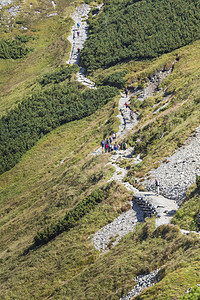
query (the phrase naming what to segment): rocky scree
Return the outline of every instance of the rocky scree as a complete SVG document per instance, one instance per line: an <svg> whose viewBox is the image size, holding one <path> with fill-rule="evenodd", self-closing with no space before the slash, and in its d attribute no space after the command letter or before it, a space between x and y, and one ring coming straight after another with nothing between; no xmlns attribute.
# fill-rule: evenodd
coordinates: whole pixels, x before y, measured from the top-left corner
<svg viewBox="0 0 200 300"><path fill-rule="evenodd" d="M183 146L176 151L171 157L166 158L166 162L161 163L161 165L156 169L151 169L150 174L151 179L145 179L144 183L147 190L154 190L154 179L158 178L160 185L160 191L163 196L176 200L179 205L180 205L184 198L187 190L189 186L196 182L196 174L200 176L200 128L199 126L191 137L187 139Z"/></svg>

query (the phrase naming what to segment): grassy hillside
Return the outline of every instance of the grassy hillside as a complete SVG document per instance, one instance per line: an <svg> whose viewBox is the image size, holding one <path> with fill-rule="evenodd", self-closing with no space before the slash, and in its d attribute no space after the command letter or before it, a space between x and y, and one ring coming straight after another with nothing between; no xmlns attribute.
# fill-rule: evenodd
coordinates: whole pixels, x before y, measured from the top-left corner
<svg viewBox="0 0 200 300"><path fill-rule="evenodd" d="M137 62L135 66L134 61L129 64L122 65L122 68L127 68L130 73L127 77L130 87L145 86L149 76L155 73L155 66L159 71L170 67L175 57L179 58L175 65L172 73L160 84L157 92L151 97L143 102L138 101L133 97L131 103L131 108L139 114L140 121L136 128L129 134L127 141L130 145L135 147L135 155L140 153L144 161L138 166L133 166L131 160L126 165L131 168L128 175L129 180L134 183L135 177L141 177L153 167L158 167L161 161L163 161L174 152L177 148L181 146L184 142L194 131L199 125L200 120L199 115L199 98L200 88L198 79L200 75L199 70L198 54L199 50L199 42L197 41L191 45L182 48L173 52L169 55L165 55L154 61L151 65ZM168 104L158 112L155 112L166 103ZM134 69L139 65L139 73ZM167 87L167 90L164 94L163 92Z"/></svg>
<svg viewBox="0 0 200 300"><path fill-rule="evenodd" d="M160 282L156 286L149 289L136 299L172 299L184 294L188 288L198 282L199 278L198 269L199 271L199 263L197 263L199 256L199 242L197 237L192 237L182 236L176 227L164 225L155 230L152 222L148 222L137 228L135 232L127 236L114 248L107 254L99 258L90 266L80 274L70 281L65 282L57 288L51 296L55 299L118 299L128 293L135 285L134 277L140 274L148 273L163 265L159 275ZM189 268L186 267L190 264Z"/></svg>
<svg viewBox="0 0 200 300"><path fill-rule="evenodd" d="M94 157L88 155L94 147L98 145L103 135L107 135L117 128L113 117L108 120L109 116L116 113L116 102L112 102L91 116L81 121L75 121L62 126L45 137L31 150L21 160L13 169L1 176L1 223L1 294L1 298L5 296L9 298L22 296L28 299L48 296L61 281L72 277L94 261L96 254L93 250L87 237L96 230L110 221L120 213L120 209L127 200L127 192L115 184L111 186L111 196L91 213L84 218L83 232L80 228L82 223L78 223L74 229L67 234L61 234L58 239L43 247L24 256L23 253L34 243L33 239L37 232L64 217L67 211L74 207L82 200L100 186L104 186L106 181L111 175L111 168L104 168L108 156ZM10 278L9 283L6 278L8 273ZM42 256L44 259L41 269ZM63 264L60 268L57 264Z"/></svg>
<svg viewBox="0 0 200 300"><path fill-rule="evenodd" d="M90 72L99 68L107 68L121 62L128 61L135 59L139 60L150 59L157 57L162 54L170 52L200 38L200 24L199 1L183 0L174 1L172 0L151 0L143 1L131 0L122 1L107 1L102 12L96 17L91 16L90 23L90 35L81 54L81 64Z"/></svg>
<svg viewBox="0 0 200 300"><path fill-rule="evenodd" d="M199 231L198 224L198 216L200 212L200 193L199 186L196 185L196 184L192 185L188 191L186 198L184 202L179 210L173 218L172 223L177 225L184 229L188 230Z"/></svg>
<svg viewBox="0 0 200 300"><path fill-rule="evenodd" d="M159 283L142 294L142 299L170 299L182 296L189 287L198 283L199 240L195 237L181 236L177 229L169 226L154 230L153 224L139 227L135 234L130 234L116 247L109 254L103 255L94 250L90 239L93 233L116 217L121 211L129 196L121 186L115 185L110 186L110 196L93 210L82 218L70 231L62 233L49 243L26 253L27 249L33 245L36 233L65 217L67 211L72 209L81 201L99 187L105 186L106 180L110 177L112 172L108 167L104 167L108 156L93 157L87 156L99 143L101 139L116 130L117 123L114 117L117 112L117 100L109 103L91 116L82 120L71 122L60 127L41 139L36 146L29 151L14 168L1 176L1 241L1 297L8 299L24 296L28 299L43 299L48 296L54 299L93 299L94 295L102 299L117 299L128 292L135 284L134 277L162 266ZM130 85L134 84L145 83L146 76L166 65L170 66L178 54L179 58L171 75L162 83L162 87L170 85L168 90L173 91L171 103L169 109L178 110L183 107L184 95L190 87L191 97L187 104L193 107L198 91L198 60L199 46L197 42L190 46L183 48L178 52L163 56L152 63L135 63L125 64L116 70L128 69L126 77ZM145 172L162 158L165 152L160 151L153 155L149 146L145 155L142 167L132 170L139 172ZM147 106L136 131L140 129L146 123L152 121L152 106ZM178 147L176 143L172 144L171 139L161 144L169 152ZM192 128L183 126L181 131L184 135L183 141ZM166 110L156 115L156 119L162 118L164 113L170 112ZM198 120L198 112L196 117L193 112L194 128ZM104 76L115 71L112 67ZM133 135L129 136L131 143ZM138 74L134 71L138 67Z"/></svg>
<svg viewBox="0 0 200 300"><path fill-rule="evenodd" d="M30 97L24 99L18 106L18 107L10 111L7 116L0 119L0 138L1 142L0 151L1 156L0 163L0 174L12 168L20 159L25 152L33 147L40 138L63 124L76 120L82 119L89 115L93 114L97 109L103 106L110 101L119 93L117 89L113 87L102 87L98 89L88 90L82 91L82 87L75 82L62 85L56 84L48 88L48 89L36 92Z"/></svg>
<svg viewBox="0 0 200 300"><path fill-rule="evenodd" d="M191 190L190 196L174 219L177 226L167 225L155 229L153 218L137 226L136 231L128 235L107 253L103 254L95 250L91 241L92 235L99 229L113 220L126 208L131 196L124 187L115 182L105 183L113 175L113 170L107 163L110 154L98 156L89 155L100 145L100 140L117 131L119 122L116 116L118 112L118 97L117 96L94 113L80 120L76 120L55 128L37 141L35 145L23 155L14 167L0 176L0 299L118 299L129 292L136 284L134 277L151 271L161 267L158 283L141 294L137 299L180 299L188 288L199 283L199 240L196 235L183 236L179 231L178 225L187 229L195 229L195 220L199 206L199 192ZM124 62L104 70L99 69L93 73L93 79L100 85L107 84L122 87L127 83L130 88L143 88L151 75L158 71L170 68L176 59L173 71L160 85L155 95L143 103L138 102L134 96L131 100L131 107L140 114L140 122L126 138L128 145L135 146L135 155L140 152L144 160L142 164L134 166L130 158L124 165L129 168L127 179L131 182L147 173L149 169L156 166L182 144L199 124L199 96L200 92L199 79L199 40L189 45L151 60ZM3 71L1 88L3 96L1 100L0 114L9 116L6 110L15 109L17 102L21 102L24 96L31 100L35 93L51 89L57 72L57 66L64 62L70 48L65 38L72 21L67 18L75 5L64 1L57 1L58 16L48 18L47 14L54 12L50 1L32 1L33 8L42 12L40 18L35 14L33 19L25 20L30 34L39 38L28 41L26 45L35 49L23 58L15 60L0 60ZM91 199L98 189L105 191L105 195L98 204L91 208L79 218L73 218L73 226L53 236L43 245L34 245L34 237L41 232L45 233L56 225L79 206L86 199ZM19 26L12 32L1 32L2 38L12 38L19 30ZM165 103L163 96L169 96L167 107L155 114L154 112ZM30 1L23 4L23 10L30 11ZM71 77L59 84L61 88L70 81ZM142 5L144 0L135 4ZM17 17L24 18L23 13ZM161 92L166 88L165 95ZM81 94L83 89L79 86Z"/></svg>
<svg viewBox="0 0 200 300"><path fill-rule="evenodd" d="M33 1L27 0L25 3L20 1L15 3L21 5L21 10L13 20L12 18L11 23L14 27L7 28L5 19L10 18L6 7L2 11L2 15L5 16L0 31L0 40L5 39L12 40L18 35L25 36L23 35L34 37L26 43L26 47L33 49L30 53L23 58L19 59L0 59L0 116L3 115L21 101L24 95L28 93L31 94L36 84L36 79L44 73L52 71L58 66L66 61L69 55L70 47L67 37L73 23L70 15L74 9L74 7L70 1L58 0L57 2L56 9L57 15L51 17L47 17L52 13L56 13L50 1L45 0L39 1ZM27 27L27 30L22 30L21 26ZM30 9L30 4L32 5Z"/></svg>
<svg viewBox="0 0 200 300"><path fill-rule="evenodd" d="M199 113L199 100L200 90L199 79L200 75L199 62L199 40L190 45L183 47L168 54L165 54L154 60L138 61L133 61L116 65L105 70L100 69L95 72L90 78L98 83L102 84L107 77L122 72L126 72L125 79L130 90L140 89L142 91L149 79L155 72L170 69L175 61L173 72L160 83L157 90L153 96L143 102L136 100L136 97L132 97L130 106L134 111L138 113L140 121L136 127L131 131L127 137L127 143L131 146L135 146L135 155L141 154L143 161L140 165L133 166L131 159L122 164L130 169L127 178L130 182L134 183L136 177L143 177L151 168L156 167L182 145L186 139L190 136L199 125L200 120ZM161 111L156 112L161 107ZM163 108L164 104L168 104Z"/></svg>

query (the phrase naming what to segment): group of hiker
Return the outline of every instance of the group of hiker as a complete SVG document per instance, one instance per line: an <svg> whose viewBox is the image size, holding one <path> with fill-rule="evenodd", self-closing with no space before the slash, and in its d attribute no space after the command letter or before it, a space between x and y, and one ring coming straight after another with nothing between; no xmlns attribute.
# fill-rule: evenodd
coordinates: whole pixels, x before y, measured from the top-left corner
<svg viewBox="0 0 200 300"><path fill-rule="evenodd" d="M81 26L80 23L77 23L77 30L75 29L73 33L73 39L75 39L77 33L77 37L81 36L80 35L80 30L79 30ZM79 48L77 48L77 53L79 54L81 49ZM76 35L75 33L76 30Z"/></svg>
<svg viewBox="0 0 200 300"><path fill-rule="evenodd" d="M102 139L101 144L102 149L102 153L104 152L106 153L119 150L119 149L124 150L126 150L127 146L126 142L124 140L123 143L120 145L118 144L116 140L117 136L116 133L113 133L113 135L107 138L105 139L107 140Z"/></svg>
<svg viewBox="0 0 200 300"><path fill-rule="evenodd" d="M129 103L125 102L125 104L124 104L126 108L126 110L129 109L130 111L130 117L133 121L134 117L134 114L132 109L130 108ZM128 94L126 92L128 89L125 89L125 92L127 96ZM125 121L124 124L126 123Z"/></svg>
<svg viewBox="0 0 200 300"><path fill-rule="evenodd" d="M116 137L116 133L112 133L114 134L105 139L107 140L102 139L101 144L102 149L102 153L104 152L106 153L119 150L126 150L127 148L126 142L124 141L119 145L116 140L117 136ZM155 180L155 192L158 197L159 194L159 182L157 178ZM134 119L134 114L129 105L126 101L125 104L126 110L130 109L130 118L133 119ZM198 216L197 226L197 230L200 231L200 212ZM77 23L77 37L81 36L80 35L80 23ZM124 91L127 99L128 96L128 88L126 87ZM126 127L126 120L125 116L123 116L124 122L124 127ZM81 49L79 48L77 48L77 53L79 54ZM73 34L73 39L75 39L75 31ZM150 214L149 212L148 217L151 217L151 213ZM121 112L122 114L122 109Z"/></svg>

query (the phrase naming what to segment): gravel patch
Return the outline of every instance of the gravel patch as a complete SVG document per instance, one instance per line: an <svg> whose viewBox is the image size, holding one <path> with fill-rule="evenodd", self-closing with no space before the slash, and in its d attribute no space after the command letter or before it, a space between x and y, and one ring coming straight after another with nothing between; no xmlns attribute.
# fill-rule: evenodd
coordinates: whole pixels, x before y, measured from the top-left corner
<svg viewBox="0 0 200 300"><path fill-rule="evenodd" d="M180 148L170 157L166 158L167 162L163 163L156 169L152 169L150 172L151 179L145 180L145 185L148 190L154 190L154 179L158 178L160 185L160 191L163 196L172 199L176 200L179 205L185 197L188 187L196 182L196 174L200 175L200 127L198 127L193 135L186 141L184 145Z"/></svg>
<svg viewBox="0 0 200 300"><path fill-rule="evenodd" d="M145 289L151 286L155 285L156 282L158 282L158 280L156 280L157 275L160 269L155 270L150 273L145 275L140 275L135 278L133 278L137 281L137 285L128 293L128 295L121 298L119 299L122 300L130 300L134 297L138 295Z"/></svg>
<svg viewBox="0 0 200 300"><path fill-rule="evenodd" d="M18 6L14 6L9 9L7 9L7 11L11 16L15 17L20 11L21 6L20 5Z"/></svg>
<svg viewBox="0 0 200 300"><path fill-rule="evenodd" d="M122 237L126 235L130 232L134 231L136 224L143 221L143 214L139 207L135 204L132 209L128 210L128 211L123 213L111 223L108 224L94 234L92 238L92 242L94 243L94 246L97 250L102 251L108 250L112 245L112 247L118 243L121 239Z"/></svg>
<svg viewBox="0 0 200 300"><path fill-rule="evenodd" d="M0 4L1 6L5 6L10 4L15 1L13 0L1 0Z"/></svg>

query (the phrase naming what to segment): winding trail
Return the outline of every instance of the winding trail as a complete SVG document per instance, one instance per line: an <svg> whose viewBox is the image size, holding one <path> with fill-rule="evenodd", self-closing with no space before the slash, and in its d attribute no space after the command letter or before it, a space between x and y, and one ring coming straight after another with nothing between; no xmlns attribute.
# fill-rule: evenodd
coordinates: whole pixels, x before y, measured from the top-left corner
<svg viewBox="0 0 200 300"><path fill-rule="evenodd" d="M72 46L72 47L69 60L65 63L74 64L79 64L80 54L77 49L82 49L85 42L88 36L88 26L87 21L86 23L91 7L87 4L82 4L81 6L77 7L75 11L72 16L73 19L75 23L72 27L70 36L68 36L68 40L69 40ZM77 81L90 88L95 88L95 83L93 82L89 79L85 77L84 72L84 68L81 68L77 75Z"/></svg>
<svg viewBox="0 0 200 300"><path fill-rule="evenodd" d="M119 162L126 159L132 158L133 148L129 148L126 150L122 150L111 156L108 164L110 164L115 168L115 172L109 181L115 180L122 184L131 192L133 192L135 197L140 197L150 205L154 207L158 216L156 220L156 226L170 223L172 216L178 208L176 202L162 196L157 196L152 192L140 192L128 182L124 182L124 178L127 174L127 170L119 166ZM144 209L145 208L133 201L131 210L124 213L111 223L107 225L94 234L92 240L96 249L105 251L110 240L112 238L116 239L115 244L125 235L129 232L134 230L136 224L144 220ZM77 7L72 16L75 24L72 26L71 34L68 38L72 45L70 57L67 63L74 64L79 64L79 54L77 50L78 48L82 49L85 41L88 36L88 26L86 21L90 10L90 6L86 4L82 4L81 6ZM118 117L120 121L119 129L117 133L117 137L118 141L123 139L138 123L137 116L135 113L131 119L130 113L130 109L125 107L125 103L129 103L130 99L133 94L126 96L123 92L119 101L119 112ZM150 96L156 88L158 84L158 74L149 82L147 88L137 97L142 101ZM78 81L90 88L95 88L95 83L85 77L83 68L81 69L77 76ZM93 155L98 155L102 154L102 148L100 147L91 154ZM140 157L136 157L135 163L139 163L141 161ZM169 75L163 73L162 77ZM101 9L102 4L97 8ZM118 229L116 232L116 223ZM79 31L79 37L77 34Z"/></svg>
<svg viewBox="0 0 200 300"><path fill-rule="evenodd" d="M140 192L128 182L124 181L127 171L126 169L119 166L119 162L132 158L134 149L130 147L126 150L120 150L110 157L108 164L112 165L116 169L112 177L109 181L115 180L126 187L126 189L134 194L133 201L131 202L132 208L129 210L123 213L112 222L102 228L93 235L92 240L95 248L104 253L119 242L121 238L130 232L134 231L136 224L144 221L145 217L144 213L150 209L157 215L156 222L156 227L157 227L163 224L169 224L178 207L176 201L167 198L160 195L156 196L154 192ZM72 64L78 64L80 56L78 48L81 50L88 35L88 26L86 22L90 10L90 6L86 4L77 7L72 17L75 23L72 28L71 33L68 39L72 45L70 57L67 63ZM133 118L131 118L129 108L125 108L125 102L129 103L130 99L133 94L129 94L127 98L122 92L119 102L119 112L118 117L120 121L119 129L117 133L117 138L118 142L123 140L127 134L138 124L137 116L134 112ZM137 284L129 294L121 299L131 299L135 296L140 294L142 290L153 285L156 281L156 277L159 270L155 270L149 274L136 277ZM156 72L150 80L147 87L138 95L138 99L142 101L150 96L150 93L153 93L158 85L160 80L169 74L169 72L165 74L163 73L160 78ZM77 80L89 88L96 88L95 83L85 77L83 68L82 67L77 75ZM100 147L90 155L102 155L102 148ZM135 164L141 162L140 155L133 160ZM181 230L182 234L189 234L190 232L185 230ZM166 103L164 105L168 104L169 99L165 99ZM101 5L97 8L101 9ZM77 25L79 22L80 26ZM158 109L155 113L159 111Z"/></svg>
<svg viewBox="0 0 200 300"><path fill-rule="evenodd" d="M119 118L120 122L119 128L117 134L116 132L118 142L120 138L121 141L123 137L125 137L126 134L131 131L131 129L135 127L138 124L137 115L135 112L133 115L133 119L130 118L130 109L125 107L125 103L130 103L130 99L132 96L132 94L131 94L126 97L127 96L123 93L121 93L121 96L119 100L119 107L118 105L119 112L117 116ZM102 147L100 147L92 153L90 154L93 155L98 155L102 154ZM119 152L116 153L119 154ZM119 155L115 156L118 157L118 156Z"/></svg>
<svg viewBox="0 0 200 300"><path fill-rule="evenodd" d="M115 180L121 184L125 186L125 188L134 194L134 198L142 198L144 202L146 202L148 206L150 206L155 209L158 218L156 218L156 227L157 227L163 224L169 224L178 207L177 203L173 200L164 197L160 195L156 197L156 194L152 192L141 192L128 182L123 180L127 173L126 169L119 166L119 162L132 158L134 149L130 147L126 150L120 150L110 157L108 164L112 165L115 169L114 174L108 182ZM125 235L130 232L134 231L136 224L144 221L145 217L144 213L146 209L145 206L141 205L137 203L133 200L131 203L132 209L124 213L111 223L102 228L93 235L92 240L96 249L106 252L110 246L110 241L114 238L113 246ZM125 102L129 103L132 94L127 97L122 93L119 103L119 112L118 117L121 122L117 135L118 140L122 140L125 135L129 132L136 126L138 122L136 113L132 121L130 114L130 109L125 107ZM102 149L101 147L92 153L92 155L98 155L102 154ZM136 164L142 161L139 156L134 159L134 163ZM126 121L126 126L124 126L124 118ZM116 223L117 225L117 231L116 228Z"/></svg>

